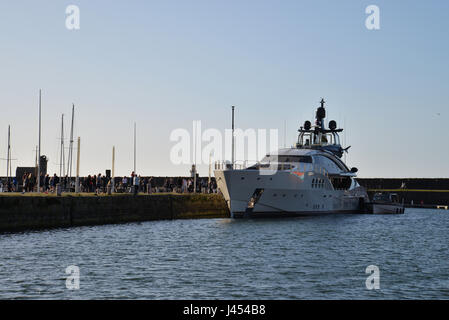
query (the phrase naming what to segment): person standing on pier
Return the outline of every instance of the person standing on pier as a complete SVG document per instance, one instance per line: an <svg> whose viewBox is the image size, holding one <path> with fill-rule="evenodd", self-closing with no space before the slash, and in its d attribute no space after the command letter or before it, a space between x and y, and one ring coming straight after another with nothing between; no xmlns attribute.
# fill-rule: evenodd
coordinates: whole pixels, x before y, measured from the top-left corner
<svg viewBox="0 0 449 320"><path fill-rule="evenodd" d="M133 171L132 170L130 177L129 182L130 180L130 192L132 193L134 192L133 188L134 190L135 178L134 180L135 176L135 172Z"/></svg>
<svg viewBox="0 0 449 320"><path fill-rule="evenodd" d="M95 175L93 175L90 180L90 189L91 191L89 192L95 192L96 188L96 184L97 176Z"/></svg>
<svg viewBox="0 0 449 320"><path fill-rule="evenodd" d="M29 178L28 192L33 192L34 190L35 183L36 179L32 173L29 173L28 180Z"/></svg>
<svg viewBox="0 0 449 320"><path fill-rule="evenodd" d="M25 172L22 178L22 184L23 188L22 189L22 193L25 193L27 191L28 181L27 182L28 176L26 172Z"/></svg>
<svg viewBox="0 0 449 320"><path fill-rule="evenodd" d="M147 187L147 193L150 194L152 193L152 178L151 176L148 180Z"/></svg>
<svg viewBox="0 0 449 320"><path fill-rule="evenodd" d="M49 190L52 194L53 191L54 185L54 176L53 176L49 178Z"/></svg>
<svg viewBox="0 0 449 320"><path fill-rule="evenodd" d="M138 193L140 183L140 179L139 176L138 177L136 173L135 175L133 171L134 176L133 187L133 193L135 197Z"/></svg>
<svg viewBox="0 0 449 320"><path fill-rule="evenodd" d="M55 192L57 184L59 183L59 178L56 174L55 172L54 175L50 181L51 187L51 191L52 193Z"/></svg>
<svg viewBox="0 0 449 320"><path fill-rule="evenodd" d="M45 179L44 174L42 171L39 178L39 188L38 192L41 192L44 188L44 181Z"/></svg>
<svg viewBox="0 0 449 320"><path fill-rule="evenodd" d="M44 192L47 193L48 193L50 184L50 178L49 174L46 174L44 180L44 185L43 183L44 188Z"/></svg>
<svg viewBox="0 0 449 320"><path fill-rule="evenodd" d="M96 194L99 195L101 191L102 183L102 179L101 174L100 172L96 178Z"/></svg>
<svg viewBox="0 0 449 320"><path fill-rule="evenodd" d="M122 180L122 183L124 192L127 192L128 184L128 180L126 176L124 176Z"/></svg>

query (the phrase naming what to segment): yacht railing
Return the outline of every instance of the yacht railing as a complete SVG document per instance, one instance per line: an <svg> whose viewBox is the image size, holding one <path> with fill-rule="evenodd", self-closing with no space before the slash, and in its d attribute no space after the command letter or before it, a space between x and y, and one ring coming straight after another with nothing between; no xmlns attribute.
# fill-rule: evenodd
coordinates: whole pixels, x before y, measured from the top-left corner
<svg viewBox="0 0 449 320"><path fill-rule="evenodd" d="M256 161L246 160L237 160L233 162L233 165L231 161L216 161L214 165L215 170L243 170L255 165L260 165L260 162Z"/></svg>
<svg viewBox="0 0 449 320"><path fill-rule="evenodd" d="M295 170L306 173L312 172L316 174L321 174L328 177L329 173L325 168L317 164L303 164L295 165L288 163L263 163L256 161L240 160L242 161L235 161L233 165L231 161L216 161L214 164L214 170L244 170L253 167L257 170L263 169L270 170L278 171Z"/></svg>

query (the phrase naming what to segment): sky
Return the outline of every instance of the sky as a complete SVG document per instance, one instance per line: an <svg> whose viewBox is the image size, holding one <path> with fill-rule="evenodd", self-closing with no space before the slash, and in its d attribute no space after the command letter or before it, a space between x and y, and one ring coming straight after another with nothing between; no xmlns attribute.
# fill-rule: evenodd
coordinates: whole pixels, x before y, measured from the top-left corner
<svg viewBox="0 0 449 320"><path fill-rule="evenodd" d="M305 120L311 120L321 98L326 100L328 120L334 119L346 130L341 139L350 149L346 159L348 165L357 167L359 177L449 177L449 78L449 1L415 1L348 0L342 1L259 0L125 1L0 0L0 158L6 158L8 125L11 125L13 166L33 166L38 138L38 93L42 89L42 153L49 158L48 171L59 173L61 114L65 114L65 138L69 136L71 105L75 104L75 137L81 137L80 175L103 173L111 168L112 146L116 148L115 176L128 175L133 169L133 125L137 125L137 172L143 175L166 176L189 175L190 165L175 165L170 159L170 151L176 143L169 138L174 129L183 128L192 133L192 121L201 121L203 129L215 128L223 132L231 127L231 105L236 106L236 128L278 129L280 144L292 145L297 138L297 130ZM380 10L380 30L367 30L365 8L376 4ZM80 10L80 30L66 29L67 5L77 5ZM0 176L6 175L6 161L0 159ZM199 166L200 175L208 175L208 164ZM66 155L69 141L65 139Z"/></svg>

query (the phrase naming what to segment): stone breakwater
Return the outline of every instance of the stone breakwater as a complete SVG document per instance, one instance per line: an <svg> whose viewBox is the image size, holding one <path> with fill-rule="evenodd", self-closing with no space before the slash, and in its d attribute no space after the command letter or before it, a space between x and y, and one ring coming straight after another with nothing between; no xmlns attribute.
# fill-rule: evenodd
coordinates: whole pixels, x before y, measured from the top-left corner
<svg viewBox="0 0 449 320"><path fill-rule="evenodd" d="M97 196L91 195L87 196L69 195L60 196L14 195L0 196L0 232L10 232L39 229L60 228L79 226L113 224L159 220L214 218L229 218L229 211L222 196L217 194L188 194L184 195L168 194L159 194L155 195L140 195L136 196L128 195Z"/></svg>

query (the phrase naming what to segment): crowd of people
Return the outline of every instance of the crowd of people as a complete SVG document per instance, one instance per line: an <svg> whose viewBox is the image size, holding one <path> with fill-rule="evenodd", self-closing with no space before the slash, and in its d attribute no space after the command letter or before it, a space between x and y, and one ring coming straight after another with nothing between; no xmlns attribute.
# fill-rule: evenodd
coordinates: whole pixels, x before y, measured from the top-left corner
<svg viewBox="0 0 449 320"><path fill-rule="evenodd" d="M86 177L80 177L79 182L79 192L100 194L112 192L121 193L149 193L191 193L195 192L195 179L191 177L142 177L133 172L128 176L112 178L101 174L89 175ZM56 173L51 176L48 174L40 176L40 192L47 193L56 193L59 186L61 192L75 192L75 186L76 180L67 176L59 177ZM14 178L0 180L0 192L20 192L24 193L37 191L37 180L34 174L26 172L22 177L21 182ZM218 189L215 179L197 177L196 182L196 193L217 193Z"/></svg>

